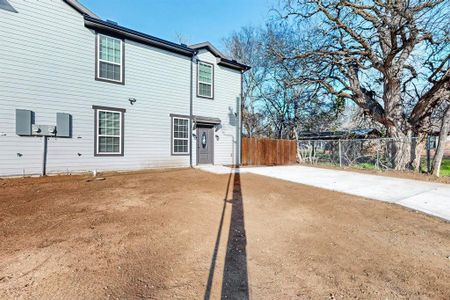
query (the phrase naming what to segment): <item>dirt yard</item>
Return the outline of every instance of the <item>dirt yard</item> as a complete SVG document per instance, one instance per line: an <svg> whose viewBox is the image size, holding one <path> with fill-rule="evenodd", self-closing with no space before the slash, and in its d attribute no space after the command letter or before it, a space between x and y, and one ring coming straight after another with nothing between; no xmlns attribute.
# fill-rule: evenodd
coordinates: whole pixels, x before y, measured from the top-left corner
<svg viewBox="0 0 450 300"><path fill-rule="evenodd" d="M103 181L87 181L88 176L33 178L0 180L0 299L23 298L95 299L102 298L199 299L324 299L357 298L364 299L425 298L450 299L450 224L397 206L249 174L232 176L208 174L197 170L169 170L128 174L108 174Z"/></svg>

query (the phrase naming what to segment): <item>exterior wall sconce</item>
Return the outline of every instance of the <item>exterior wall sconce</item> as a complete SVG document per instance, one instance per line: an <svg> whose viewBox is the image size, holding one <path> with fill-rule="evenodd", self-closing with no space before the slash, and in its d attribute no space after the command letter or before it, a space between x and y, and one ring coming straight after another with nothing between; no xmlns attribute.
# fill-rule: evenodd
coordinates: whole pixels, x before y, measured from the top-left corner
<svg viewBox="0 0 450 300"><path fill-rule="evenodd" d="M129 98L129 101L131 105L134 105L136 102L137 101L136 98Z"/></svg>

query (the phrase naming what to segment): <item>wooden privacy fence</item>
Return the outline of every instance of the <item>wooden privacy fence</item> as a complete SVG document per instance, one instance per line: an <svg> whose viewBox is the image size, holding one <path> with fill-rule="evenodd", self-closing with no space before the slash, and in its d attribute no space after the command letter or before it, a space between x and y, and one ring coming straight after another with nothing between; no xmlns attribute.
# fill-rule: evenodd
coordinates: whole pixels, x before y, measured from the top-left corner
<svg viewBox="0 0 450 300"><path fill-rule="evenodd" d="M297 144L295 141L258 138L242 138L242 165L282 165L293 164L297 162Z"/></svg>

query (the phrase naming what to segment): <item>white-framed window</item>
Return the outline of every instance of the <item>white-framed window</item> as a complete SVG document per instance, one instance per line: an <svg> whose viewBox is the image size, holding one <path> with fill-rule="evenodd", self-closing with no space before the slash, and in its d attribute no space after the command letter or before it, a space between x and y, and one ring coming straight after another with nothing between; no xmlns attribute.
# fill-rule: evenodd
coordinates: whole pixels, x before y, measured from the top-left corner
<svg viewBox="0 0 450 300"><path fill-rule="evenodd" d="M172 117L172 155L178 155L189 154L189 141L190 121L188 118L178 117Z"/></svg>
<svg viewBox="0 0 450 300"><path fill-rule="evenodd" d="M102 80L106 80L121 83L123 83L123 40L115 38L100 34L98 34L97 37L97 78Z"/></svg>
<svg viewBox="0 0 450 300"><path fill-rule="evenodd" d="M198 64L198 76L197 74L198 82L198 86L197 88L199 97L213 98L214 94L213 90L214 82L214 69L212 64L207 63L199 61Z"/></svg>
<svg viewBox="0 0 450 300"><path fill-rule="evenodd" d="M96 155L115 155L119 156L123 155L123 111L116 110L96 109Z"/></svg>

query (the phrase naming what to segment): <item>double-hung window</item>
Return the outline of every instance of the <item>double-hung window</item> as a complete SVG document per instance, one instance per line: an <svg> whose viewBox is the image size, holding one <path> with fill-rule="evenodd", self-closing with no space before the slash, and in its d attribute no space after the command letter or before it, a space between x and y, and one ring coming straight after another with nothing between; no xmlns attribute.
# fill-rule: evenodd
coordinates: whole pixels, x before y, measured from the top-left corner
<svg viewBox="0 0 450 300"><path fill-rule="evenodd" d="M105 80L119 83L123 83L123 40L115 38L100 34L98 34L97 37L98 38L97 45L97 78L101 80Z"/></svg>
<svg viewBox="0 0 450 300"><path fill-rule="evenodd" d="M189 154L189 123L190 123L188 118L174 117L172 119L172 155L178 155Z"/></svg>
<svg viewBox="0 0 450 300"><path fill-rule="evenodd" d="M100 108L96 108L95 112L96 114L96 133L95 154L101 156L103 155L108 156L123 156L123 134L124 110L116 109Z"/></svg>
<svg viewBox="0 0 450 300"><path fill-rule="evenodd" d="M213 98L214 96L213 88L214 82L214 74L213 65L208 63L202 62L198 62L198 89L197 87L199 97Z"/></svg>

